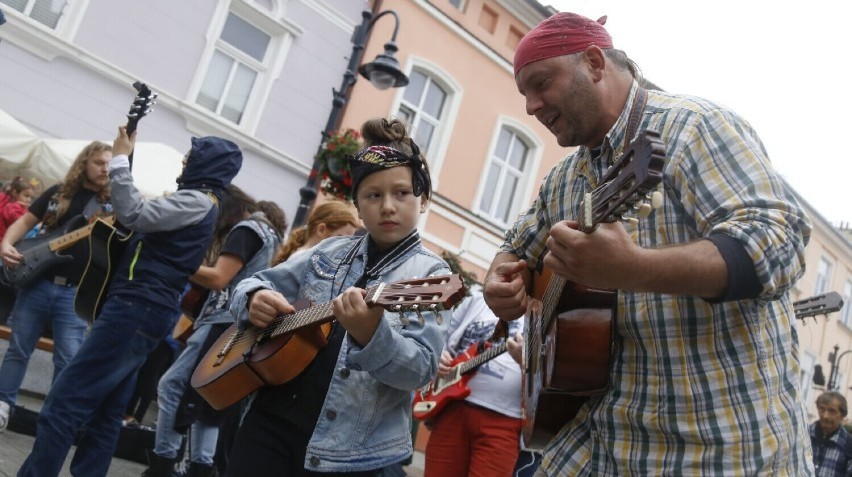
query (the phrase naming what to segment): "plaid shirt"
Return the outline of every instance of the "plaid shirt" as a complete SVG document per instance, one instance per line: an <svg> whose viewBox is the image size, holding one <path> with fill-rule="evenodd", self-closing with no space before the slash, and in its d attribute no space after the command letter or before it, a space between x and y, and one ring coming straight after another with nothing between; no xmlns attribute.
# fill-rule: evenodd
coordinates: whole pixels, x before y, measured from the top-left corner
<svg viewBox="0 0 852 477"><path fill-rule="evenodd" d="M818 421L813 423L809 426L809 430L811 441L813 447L814 461L817 477L843 477L852 476L852 459L848 459L846 453L849 436L847 432L842 425L836 433L827 439L817 435Z"/></svg>
<svg viewBox="0 0 852 477"><path fill-rule="evenodd" d="M620 291L618 295L610 391L591 399L546 447L542 468L548 475L566 476L585 475L813 475L811 450L800 394L797 335L791 321L793 314L788 291L803 273L804 249L810 235L810 223L795 198L770 165L766 152L753 129L737 115L703 99L651 91L638 129L658 130L666 144L662 207L634 224L623 224L635 242L646 249L684 243L714 234L726 234L740 242L752 259L762 289L757 299L711 303L697 297ZM621 152L630 108L637 87L635 81L625 108L604 141L600 155L595 160L583 145L549 171L533 204L508 231L502 249L527 260L531 267L540 267L550 227L559 220L577 217L583 194L593 188Z"/></svg>

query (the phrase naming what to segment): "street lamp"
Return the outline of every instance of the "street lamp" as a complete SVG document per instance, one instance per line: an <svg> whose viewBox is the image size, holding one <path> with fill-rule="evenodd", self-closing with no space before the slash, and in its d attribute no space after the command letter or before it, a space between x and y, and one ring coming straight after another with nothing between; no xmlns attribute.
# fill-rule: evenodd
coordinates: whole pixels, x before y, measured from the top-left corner
<svg viewBox="0 0 852 477"><path fill-rule="evenodd" d="M365 9L362 13L363 20L353 33L352 42L353 46L348 65L339 90L334 90L332 108L323 133L318 152L322 149L324 140L337 128L342 107L346 104L348 94L356 81L355 70L370 81L378 90L384 90L389 88L406 86L409 81L408 77L401 71L399 63L394 56L398 50L396 39L399 27L399 18L396 12L392 10L387 10L380 13L373 18L373 12ZM379 19L388 14L392 15L395 19L395 26L391 40L384 45L384 52L378 55L373 62L358 66L362 60L367 34ZM292 224L292 229L303 225L306 219L308 210L317 195L316 188L316 177L318 170L318 163L315 156L311 171L304 186L299 190L301 199Z"/></svg>
<svg viewBox="0 0 852 477"><path fill-rule="evenodd" d="M834 351L829 353L828 359L830 364L830 369L827 387L827 391L837 390L838 369L838 364L841 358L848 353L852 352L852 349L845 351L838 355L839 349L839 345L834 345ZM821 365L816 365L813 380L814 385L821 385L826 384Z"/></svg>

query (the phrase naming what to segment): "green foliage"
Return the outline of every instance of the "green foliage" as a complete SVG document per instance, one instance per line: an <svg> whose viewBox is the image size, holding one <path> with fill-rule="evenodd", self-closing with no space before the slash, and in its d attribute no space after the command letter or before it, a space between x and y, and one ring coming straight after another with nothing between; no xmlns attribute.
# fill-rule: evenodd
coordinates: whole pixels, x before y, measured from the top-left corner
<svg viewBox="0 0 852 477"><path fill-rule="evenodd" d="M332 195L341 200L352 200L352 181L347 158L354 156L362 147L359 133L351 128L343 131L335 131L329 134L323 143L323 148L316 154L317 168L313 178L320 178L320 188L324 193Z"/></svg>
<svg viewBox="0 0 852 477"><path fill-rule="evenodd" d="M448 264L452 272L459 274L465 286L467 295L470 295L470 291L472 286L480 284L475 273L465 270L461 264L459 256L448 251L444 250L441 254L441 256Z"/></svg>

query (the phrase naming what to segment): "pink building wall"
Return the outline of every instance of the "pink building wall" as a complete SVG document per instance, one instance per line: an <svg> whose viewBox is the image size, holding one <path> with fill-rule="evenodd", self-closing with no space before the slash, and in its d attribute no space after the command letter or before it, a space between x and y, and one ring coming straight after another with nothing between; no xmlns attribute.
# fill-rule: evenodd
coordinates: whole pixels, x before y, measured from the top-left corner
<svg viewBox="0 0 852 477"><path fill-rule="evenodd" d="M551 134L525 111L523 98L518 92L514 82L511 65L515 45L519 37L542 19L542 13L518 1L468 0L461 12L444 0L379 0L379 11L395 10L400 18L397 58L408 75L415 66L432 71L454 91L442 119L452 125L444 131L438 146L427 153L437 186L435 199L421 227L424 242L437 253L446 250L460 254L463 264L481 279L500 243L506 224L484 219L475 209L481 194L499 194L500 191L483 191L484 169L501 124L509 123L526 132L537 146L530 153L528 178L517 210L523 210L537 190L543 176L567 151L557 145ZM361 77L355 85L343 116L342 127L358 128L366 118L394 115L398 111L404 88L379 91ZM375 23L362 62L370 62L383 51L383 45L392 37L394 22L389 14Z"/></svg>

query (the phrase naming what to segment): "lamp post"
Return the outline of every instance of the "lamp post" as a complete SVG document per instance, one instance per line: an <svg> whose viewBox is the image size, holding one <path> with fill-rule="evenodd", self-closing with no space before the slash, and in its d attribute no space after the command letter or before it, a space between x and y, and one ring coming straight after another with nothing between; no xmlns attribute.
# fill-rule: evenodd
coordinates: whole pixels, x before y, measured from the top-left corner
<svg viewBox="0 0 852 477"><path fill-rule="evenodd" d="M834 351L830 353L828 357L830 365L830 371L827 386L827 390L830 391L838 389L837 382L838 376L838 372L837 370L840 359L848 353L852 352L852 349L845 351L838 355L839 349L839 345L834 345ZM825 384L825 379L820 365L815 366L815 371L813 379L814 384L819 385Z"/></svg>
<svg viewBox="0 0 852 477"><path fill-rule="evenodd" d="M363 77L368 79L377 89L384 90L393 87L401 87L407 85L409 81L407 76L401 71L399 63L394 56L398 50L396 39L399 28L399 18L396 12L392 10L386 10L373 17L373 12L365 9L362 13L363 20L353 33L352 42L353 46L348 65L339 90L333 90L333 97L332 108L323 132L318 152L322 150L323 144L327 137L337 128L340 114L343 107L346 103L348 94L356 81L355 68ZM391 40L384 45L384 52L378 55L374 61L358 67L363 56L367 34L379 19L389 14L395 18L395 25ZM311 171L304 186L299 190L301 199L292 224L293 229L303 225L307 217L307 212L317 195L316 186L316 177L318 169L318 163L315 156Z"/></svg>

